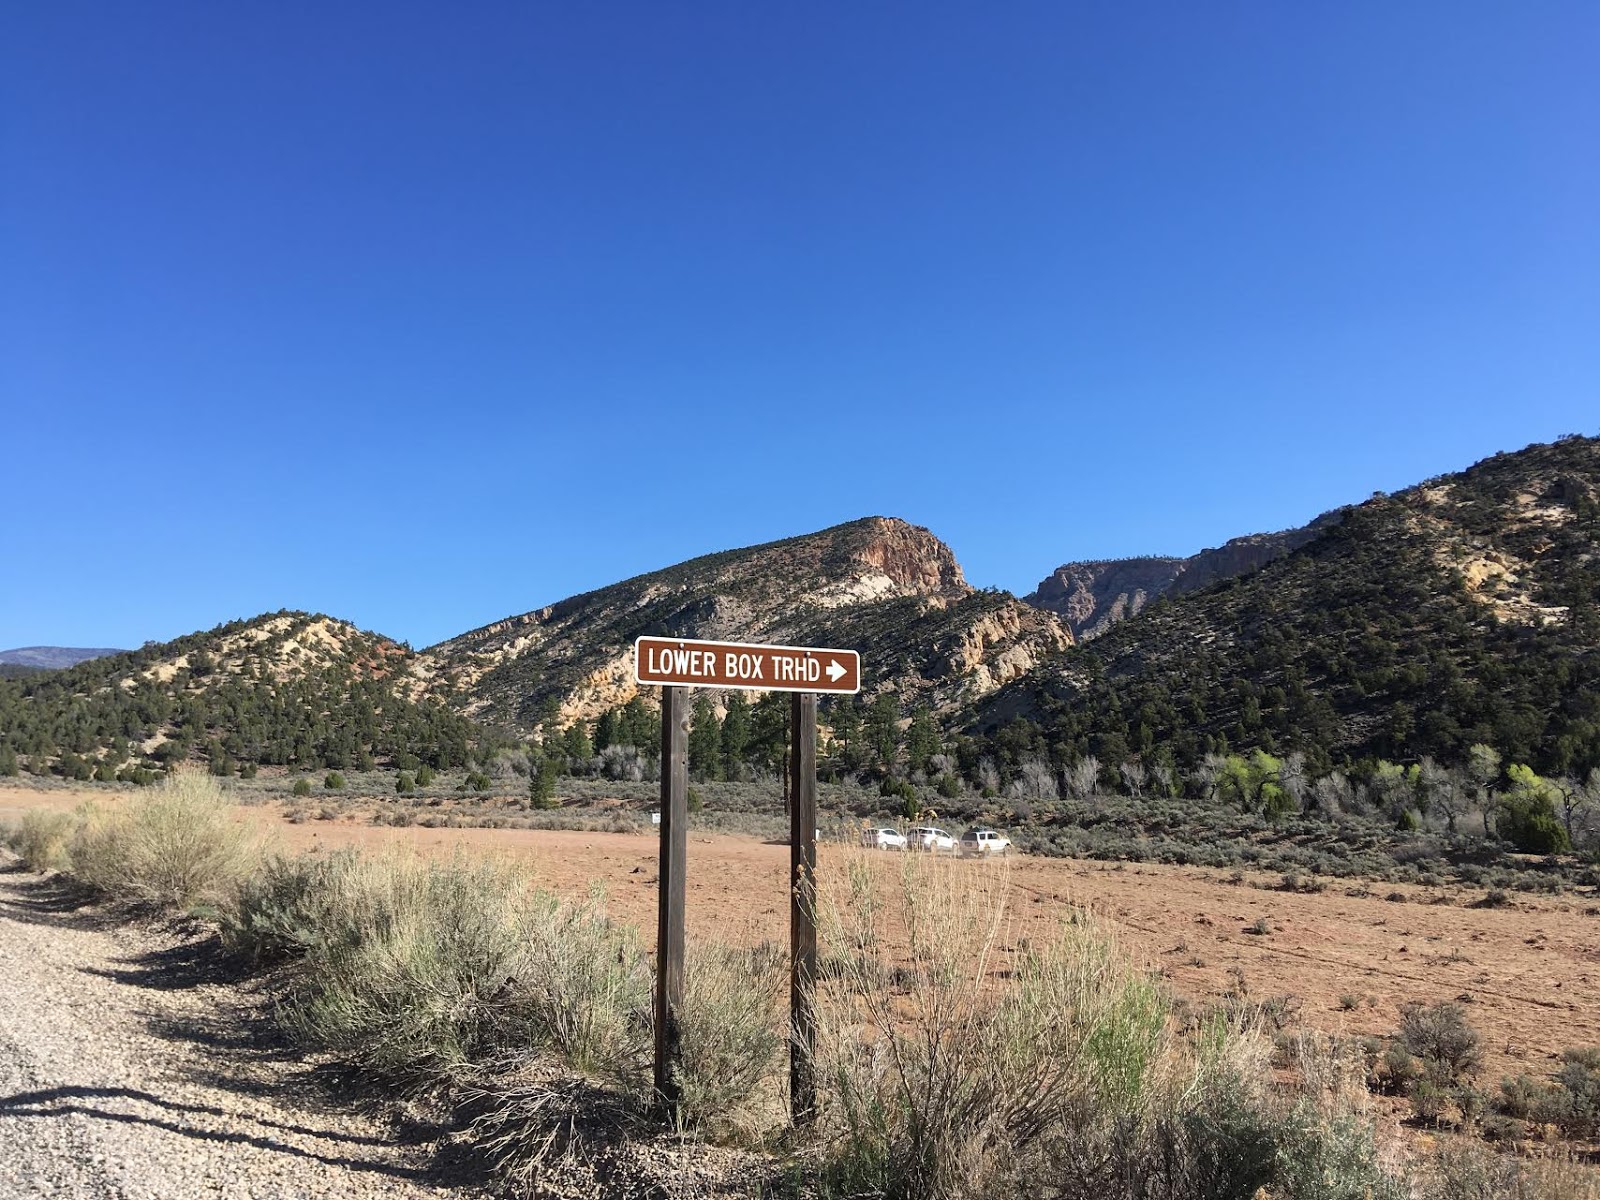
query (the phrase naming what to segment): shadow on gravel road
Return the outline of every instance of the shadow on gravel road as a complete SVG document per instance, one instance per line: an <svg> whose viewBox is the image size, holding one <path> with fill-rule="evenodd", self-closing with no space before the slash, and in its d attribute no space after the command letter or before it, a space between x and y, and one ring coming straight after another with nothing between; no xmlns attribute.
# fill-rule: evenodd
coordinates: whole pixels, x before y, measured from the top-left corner
<svg viewBox="0 0 1600 1200"><path fill-rule="evenodd" d="M181 1120L185 1117L213 1117L234 1122L247 1121L266 1129L319 1140L387 1148L394 1144L388 1139L345 1134L256 1118L213 1107L172 1102L147 1092L126 1088L63 1087L0 1097L0 1116L46 1119L75 1113L99 1120L157 1128L202 1141L240 1145L319 1161L327 1165L418 1181L436 1180L436 1171L344 1155L322 1153L266 1135L208 1128ZM131 1102L157 1109L161 1115L144 1115L95 1104L99 1102Z"/></svg>
<svg viewBox="0 0 1600 1200"><path fill-rule="evenodd" d="M124 916L96 906L94 894L62 877L53 875L19 882L7 881L0 893L0 917L22 923L72 929L99 930L108 929L125 923Z"/></svg>
<svg viewBox="0 0 1600 1200"><path fill-rule="evenodd" d="M124 984L160 991L181 991L209 985L238 985L259 972L241 957L228 954L218 936L212 933L204 936L188 938L173 945L153 950L122 960L123 965L109 968L84 968L87 972Z"/></svg>
<svg viewBox="0 0 1600 1200"><path fill-rule="evenodd" d="M285 1038L270 1018L270 977L248 961L227 952L216 932L196 922L167 922L159 934L168 944L78 966L79 971L152 996L138 1005L145 1028L162 1040L199 1051L185 1056L181 1071L196 1085L243 1098L240 1111L168 1100L147 1092L125 1088L64 1087L0 1097L0 1116L44 1119L76 1113L99 1120L159 1128L207 1142L242 1144L345 1168L440 1186L482 1186L482 1163L451 1152L448 1136L453 1127L395 1107L341 1069L312 1061ZM64 930L113 931L126 927L133 910L105 908L93 895L57 876L39 878L23 872L23 879L0 878L0 920ZM394 1131L386 1137L338 1132L337 1113L360 1110ZM273 1135L374 1149L370 1159L318 1152ZM417 1167L386 1162L384 1151L423 1150L428 1162ZM260 1129L253 1133L205 1127L213 1118ZM263 1115L272 1109L291 1119L279 1120Z"/></svg>

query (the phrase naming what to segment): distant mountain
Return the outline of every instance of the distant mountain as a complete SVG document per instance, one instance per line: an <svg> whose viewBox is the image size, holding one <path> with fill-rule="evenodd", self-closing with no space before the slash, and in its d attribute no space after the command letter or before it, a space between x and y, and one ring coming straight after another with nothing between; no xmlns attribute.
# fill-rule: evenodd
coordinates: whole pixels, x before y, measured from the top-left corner
<svg viewBox="0 0 1600 1200"><path fill-rule="evenodd" d="M968 584L950 548L926 530L894 518L870 517L800 537L708 555L503 620L431 647L419 656L415 668L423 693L445 697L477 721L526 732L550 705L558 706L562 721L592 718L636 695L631 670L632 642L644 634L845 646L862 651L865 690L894 689L905 706L923 702L942 712L983 696L1072 644L1071 634L1055 616L1023 604L1007 593L977 591Z"/></svg>
<svg viewBox="0 0 1600 1200"><path fill-rule="evenodd" d="M42 670L51 670L69 667L88 660L124 653L116 648L84 648L41 646L32 646L0 651L0 664L12 665Z"/></svg>
<svg viewBox="0 0 1600 1200"><path fill-rule="evenodd" d="M1084 646L1043 665L984 701L974 725L1066 762L1086 753L1115 764L1135 755L1192 762L1208 752L1252 748L1305 751L1315 766L1354 757L1460 759L1478 741L1543 772L1582 775L1600 763L1600 439L1573 436L1486 459L1469 469L1355 506L1292 539L1300 544L1253 570L1181 595L1176 587Z"/></svg>
<svg viewBox="0 0 1600 1200"><path fill-rule="evenodd" d="M1320 516L1306 526L1273 533L1252 534L1231 539L1221 547L1206 549L1188 557L1140 557L1072 562L1057 568L1025 601L1056 613L1065 619L1079 641L1089 641L1105 633L1114 624L1138 613L1151 601L1162 595L1181 595L1257 569L1288 554L1313 539L1323 529L1343 518L1341 509Z"/></svg>

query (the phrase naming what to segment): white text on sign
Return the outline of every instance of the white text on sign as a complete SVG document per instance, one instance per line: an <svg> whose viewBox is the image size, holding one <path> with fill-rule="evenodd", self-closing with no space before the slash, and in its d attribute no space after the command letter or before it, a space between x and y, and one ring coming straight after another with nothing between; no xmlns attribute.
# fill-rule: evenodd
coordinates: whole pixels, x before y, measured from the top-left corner
<svg viewBox="0 0 1600 1200"><path fill-rule="evenodd" d="M737 643L724 643L642 636L635 643L635 677L638 683L775 690L856 693L860 686L860 655L850 650Z"/></svg>
<svg viewBox="0 0 1600 1200"><path fill-rule="evenodd" d="M769 652L765 657L751 653L726 651L719 672L716 652L690 649L646 647L644 670L649 675L672 675L711 680L717 679L751 682L815 683L823 677L823 663L816 657ZM844 669L834 663L835 679Z"/></svg>

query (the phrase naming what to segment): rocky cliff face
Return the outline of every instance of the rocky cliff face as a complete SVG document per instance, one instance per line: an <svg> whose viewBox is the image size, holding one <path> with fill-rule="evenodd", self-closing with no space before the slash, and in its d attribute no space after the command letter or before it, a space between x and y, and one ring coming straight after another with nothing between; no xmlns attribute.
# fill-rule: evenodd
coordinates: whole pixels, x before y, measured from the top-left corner
<svg viewBox="0 0 1600 1200"><path fill-rule="evenodd" d="M1119 560L1075 562L1063 565L1042 581L1027 602L1062 616L1080 640L1093 640L1116 622L1139 612L1149 600L1169 590L1186 561L1180 558L1152 557Z"/></svg>
<svg viewBox="0 0 1600 1200"><path fill-rule="evenodd" d="M1308 543L1324 528L1340 520L1341 510L1320 516L1306 526L1278 532L1242 536L1189 557L1149 557L1068 563L1058 568L1026 598L1027 602L1062 616L1080 642L1099 637L1117 623L1136 614L1155 598L1166 594L1179 595L1254 571Z"/></svg>
<svg viewBox="0 0 1600 1200"><path fill-rule="evenodd" d="M1071 634L1055 616L1030 609L1008 595L978 592L967 584L951 549L926 530L894 518L872 517L796 538L702 557L504 620L440 644L420 654L413 670L417 693L447 695L473 718L526 732L553 699L564 720L591 718L632 698L631 643L640 635L837 645L861 650L867 691L890 687L946 709L993 689L1071 642Z"/></svg>

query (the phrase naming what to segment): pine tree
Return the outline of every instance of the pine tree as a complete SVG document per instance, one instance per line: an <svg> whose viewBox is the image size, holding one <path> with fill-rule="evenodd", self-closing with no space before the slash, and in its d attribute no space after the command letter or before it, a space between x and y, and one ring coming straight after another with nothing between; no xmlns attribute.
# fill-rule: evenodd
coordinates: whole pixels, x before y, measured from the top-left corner
<svg viewBox="0 0 1600 1200"><path fill-rule="evenodd" d="M859 766L861 761L861 716L855 697L838 697L832 706L828 715L831 732L836 746L836 755L846 767L854 768Z"/></svg>
<svg viewBox="0 0 1600 1200"><path fill-rule="evenodd" d="M887 768L892 767L897 760L900 736L898 726L899 709L896 697L892 692L884 692L878 696L868 710L865 722L865 730L870 749L880 766Z"/></svg>
<svg viewBox="0 0 1600 1200"><path fill-rule="evenodd" d="M688 740L689 767L696 777L705 780L721 779L722 775L722 742L721 727L709 697L702 693L695 700L692 713L692 722Z"/></svg>
<svg viewBox="0 0 1600 1200"><path fill-rule="evenodd" d="M754 707L752 715L752 730L748 756L752 764L762 769L777 772L784 770L786 762L790 704L788 695L781 693L767 693Z"/></svg>
<svg viewBox="0 0 1600 1200"><path fill-rule="evenodd" d="M541 755L530 763L529 782L530 805L535 809L544 810L553 809L559 805L556 794L556 784L559 768L555 761L546 756Z"/></svg>
<svg viewBox="0 0 1600 1200"><path fill-rule="evenodd" d="M622 718L622 739L624 743L634 745L644 756L651 757L659 755L661 750L661 733L659 713L651 711L642 697L635 696L624 708Z"/></svg>
<svg viewBox="0 0 1600 1200"><path fill-rule="evenodd" d="M737 779L746 765L752 733L750 706L743 692L736 692L729 698L721 729L721 745L724 767L724 778Z"/></svg>
<svg viewBox="0 0 1600 1200"><path fill-rule="evenodd" d="M907 733L906 744L910 769L914 772L927 772L931 758L941 751L940 735L931 712L925 705L917 709Z"/></svg>
<svg viewBox="0 0 1600 1200"><path fill-rule="evenodd" d="M588 732L586 723L580 720L574 722L565 732L562 738L562 749L575 766L586 763L595 756L595 748Z"/></svg>

